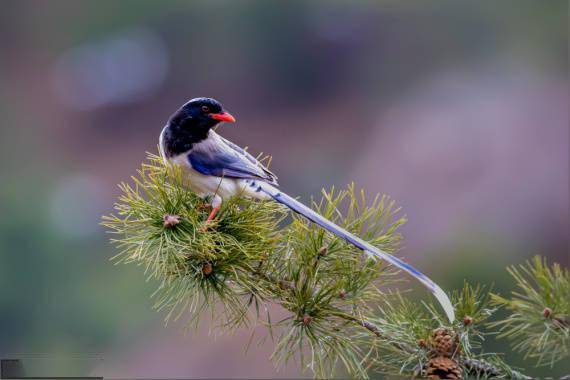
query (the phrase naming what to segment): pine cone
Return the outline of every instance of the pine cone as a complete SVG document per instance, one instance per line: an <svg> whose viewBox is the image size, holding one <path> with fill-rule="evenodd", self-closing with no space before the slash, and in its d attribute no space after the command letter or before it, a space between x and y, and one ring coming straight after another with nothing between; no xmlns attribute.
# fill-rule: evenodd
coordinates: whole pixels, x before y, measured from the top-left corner
<svg viewBox="0 0 570 380"><path fill-rule="evenodd" d="M458 344L457 335L452 331L446 328L441 327L433 331L430 341L432 348L438 356L452 357L456 352Z"/></svg>
<svg viewBox="0 0 570 380"><path fill-rule="evenodd" d="M462 370L459 364L454 360L447 357L440 356L430 359L427 365L426 372L428 379L462 379Z"/></svg>
<svg viewBox="0 0 570 380"><path fill-rule="evenodd" d="M209 276L213 271L213 267L212 263L208 262L205 262L202 267L202 271L205 276Z"/></svg>
<svg viewBox="0 0 570 380"><path fill-rule="evenodd" d="M306 314L302 317L302 319L301 320L304 326L309 326L312 321L312 317L310 315Z"/></svg>

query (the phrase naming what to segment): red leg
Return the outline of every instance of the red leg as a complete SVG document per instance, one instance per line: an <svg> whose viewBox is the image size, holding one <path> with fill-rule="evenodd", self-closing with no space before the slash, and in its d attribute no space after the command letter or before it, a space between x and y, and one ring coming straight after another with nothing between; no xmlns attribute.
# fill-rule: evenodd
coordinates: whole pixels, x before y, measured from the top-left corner
<svg viewBox="0 0 570 380"><path fill-rule="evenodd" d="M206 221L207 222L209 222L214 219L215 216L220 209L221 207L222 206L218 206L213 208Z"/></svg>
<svg viewBox="0 0 570 380"><path fill-rule="evenodd" d="M209 224L214 218L218 211L220 210L221 206L216 206L218 207L214 207L208 217L204 224L199 230L201 233L206 232L209 226Z"/></svg>

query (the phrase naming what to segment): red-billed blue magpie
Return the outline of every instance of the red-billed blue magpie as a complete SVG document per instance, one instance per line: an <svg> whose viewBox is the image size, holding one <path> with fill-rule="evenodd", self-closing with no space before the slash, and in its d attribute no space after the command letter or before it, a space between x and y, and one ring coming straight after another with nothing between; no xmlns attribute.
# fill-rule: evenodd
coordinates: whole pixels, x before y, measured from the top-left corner
<svg viewBox="0 0 570 380"><path fill-rule="evenodd" d="M273 199L364 251L369 257L385 260L416 278L435 296L443 308L450 322L455 320L454 309L446 293L433 281L413 267L374 246L326 219L314 211L278 189L277 177L246 151L217 134L212 128L223 122L235 122L235 118L225 110L219 102L210 98L195 98L185 104L172 115L160 135L159 144L161 154L166 163L180 166L184 171L189 188L202 197L212 196L212 210L206 222L210 222L219 210L223 199L235 196L242 196L264 200Z"/></svg>

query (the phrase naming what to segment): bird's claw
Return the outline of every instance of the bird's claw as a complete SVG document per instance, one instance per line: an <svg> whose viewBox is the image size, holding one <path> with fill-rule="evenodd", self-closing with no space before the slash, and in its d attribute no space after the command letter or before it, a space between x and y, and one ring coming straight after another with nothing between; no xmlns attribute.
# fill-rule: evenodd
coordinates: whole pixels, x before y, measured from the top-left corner
<svg viewBox="0 0 570 380"><path fill-rule="evenodd" d="M212 222L214 221L208 220L206 221L205 221L203 226L201 226L198 230L198 232L203 233L207 232L210 227L212 227L215 223Z"/></svg>

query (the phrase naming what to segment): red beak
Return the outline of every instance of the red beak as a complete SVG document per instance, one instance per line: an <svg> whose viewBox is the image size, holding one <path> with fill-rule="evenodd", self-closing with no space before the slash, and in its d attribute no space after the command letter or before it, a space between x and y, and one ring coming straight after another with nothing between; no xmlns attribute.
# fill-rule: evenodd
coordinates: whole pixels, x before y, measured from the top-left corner
<svg viewBox="0 0 570 380"><path fill-rule="evenodd" d="M210 113L210 117L213 119L226 122L235 122L236 120L230 113L226 112L221 112L223 113L211 114Z"/></svg>

